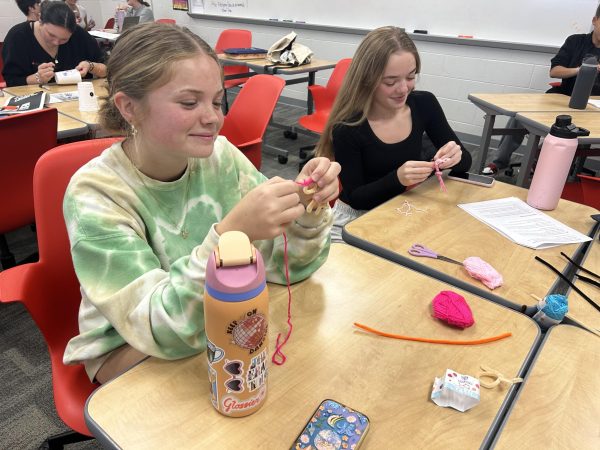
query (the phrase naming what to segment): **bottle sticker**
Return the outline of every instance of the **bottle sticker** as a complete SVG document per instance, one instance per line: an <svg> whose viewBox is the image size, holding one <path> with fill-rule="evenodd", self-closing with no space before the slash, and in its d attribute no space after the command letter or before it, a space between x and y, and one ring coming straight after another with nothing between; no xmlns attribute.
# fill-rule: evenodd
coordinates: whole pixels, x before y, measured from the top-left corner
<svg viewBox="0 0 600 450"><path fill-rule="evenodd" d="M212 364L221 360L224 355L224 350L221 348L217 346L211 341L207 338L207 356L209 364Z"/></svg>
<svg viewBox="0 0 600 450"><path fill-rule="evenodd" d="M240 411L244 411L255 407L259 405L266 396L266 387L259 390L256 396L243 400L241 400L233 396L227 396L223 399L222 404L223 407L222 410L225 414L232 412Z"/></svg>
<svg viewBox="0 0 600 450"><path fill-rule="evenodd" d="M217 377L217 373L215 369L214 370L210 364L208 366L208 375L210 388L211 398L211 402L216 409L218 406L218 398Z"/></svg>
<svg viewBox="0 0 600 450"><path fill-rule="evenodd" d="M229 360L225 359L223 366L223 370L231 377L225 381L225 386L229 394L233 392L238 393L244 391L243 366L243 362L240 360Z"/></svg>
<svg viewBox="0 0 600 450"><path fill-rule="evenodd" d="M245 314L243 318L233 321L228 325L226 333L232 335L233 341L238 346L249 350L249 354L252 354L259 350L263 344L267 334L268 322L266 318L262 313L258 313L255 308Z"/></svg>
<svg viewBox="0 0 600 450"><path fill-rule="evenodd" d="M266 361L267 357L267 353L266 349L259 354L251 359L250 366L247 372L246 379L246 383L249 391L253 391L261 387L265 384L267 376L267 365Z"/></svg>

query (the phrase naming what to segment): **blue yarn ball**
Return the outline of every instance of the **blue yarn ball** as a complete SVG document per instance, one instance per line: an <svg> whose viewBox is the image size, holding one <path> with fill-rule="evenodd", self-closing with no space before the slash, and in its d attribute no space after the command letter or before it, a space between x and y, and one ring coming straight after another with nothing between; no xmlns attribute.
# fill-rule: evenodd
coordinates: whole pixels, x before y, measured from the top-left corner
<svg viewBox="0 0 600 450"><path fill-rule="evenodd" d="M542 310L549 318L556 320L562 320L568 311L568 301L566 296L558 294L552 294L545 297L546 306L543 307Z"/></svg>

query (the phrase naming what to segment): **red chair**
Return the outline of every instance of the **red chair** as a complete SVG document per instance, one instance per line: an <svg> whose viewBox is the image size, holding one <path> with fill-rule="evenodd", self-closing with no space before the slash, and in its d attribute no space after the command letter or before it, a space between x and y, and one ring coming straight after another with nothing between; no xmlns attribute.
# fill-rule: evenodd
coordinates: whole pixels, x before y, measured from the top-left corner
<svg viewBox="0 0 600 450"><path fill-rule="evenodd" d="M2 75L3 63L2 52L3 42L0 42L0 89L2 89L6 87L6 83Z"/></svg>
<svg viewBox="0 0 600 450"><path fill-rule="evenodd" d="M62 207L65 190L74 171L119 139L108 138L76 142L59 146L45 153L39 160L35 168L33 186L39 251L40 257L39 262L22 265L0 272L0 302L20 301L25 305L43 335L49 350L52 372L54 400L58 416L74 431L51 437L39 448L60 448L64 444L90 439L91 434L84 421L84 408L87 398L97 386L89 381L83 365L64 365L62 359L67 342L78 333L78 314L81 298L78 281L73 268L68 237L63 217Z"/></svg>
<svg viewBox="0 0 600 450"><path fill-rule="evenodd" d="M9 249L3 234L34 223L33 186L33 174L35 165L40 156L57 144L57 110L52 108L37 111L9 116L0 119L0 142L2 143L0 153L0 177L3 187L0 191L0 203L2 212L0 214L0 262L4 270L16 264L15 258Z"/></svg>
<svg viewBox="0 0 600 450"><path fill-rule="evenodd" d="M113 29L114 27L114 22L115 24L114 18L109 18L106 23L104 29Z"/></svg>
<svg viewBox="0 0 600 450"><path fill-rule="evenodd" d="M244 48L252 46L252 34L250 30L236 29L226 29L221 32L215 46L215 52L218 54L229 48ZM225 92L224 99L225 111L227 114L228 110L227 89L236 86L238 86L246 82L249 78L234 78L236 79L225 80L224 85ZM249 73L248 67L244 66L224 66L224 77Z"/></svg>
<svg viewBox="0 0 600 450"><path fill-rule="evenodd" d="M263 137L280 95L285 85L285 81L277 76L260 74L250 78L241 89L224 121L220 134L224 136L247 156L259 171L261 166Z"/></svg>
<svg viewBox="0 0 600 450"><path fill-rule="evenodd" d="M581 187L583 198L583 203L587 205L595 208L600 210L600 178L581 174L578 174L578 176L581 181Z"/></svg>
<svg viewBox="0 0 600 450"><path fill-rule="evenodd" d="M310 92L314 103L314 112L309 115L305 115L299 118L299 123L305 128L315 133L321 134L325 126L337 94L343 82L346 73L352 61L351 57L338 61L328 81L326 86L318 85L307 86ZM307 156L306 151L314 149L314 145L300 148L300 158L304 160Z"/></svg>
<svg viewBox="0 0 600 450"><path fill-rule="evenodd" d="M154 22L161 23L172 24L176 24L176 20L172 19L165 18L161 19L158 19Z"/></svg>

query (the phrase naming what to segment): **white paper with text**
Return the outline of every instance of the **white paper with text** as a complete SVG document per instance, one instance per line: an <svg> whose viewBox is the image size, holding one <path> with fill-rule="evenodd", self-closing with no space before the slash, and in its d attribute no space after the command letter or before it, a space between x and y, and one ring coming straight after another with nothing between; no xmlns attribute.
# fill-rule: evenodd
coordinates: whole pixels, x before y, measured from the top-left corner
<svg viewBox="0 0 600 450"><path fill-rule="evenodd" d="M471 215L489 226L517 244L536 249L548 248L566 244L588 242L591 238L567 226L555 219L530 206L526 202L514 197L457 205Z"/></svg>

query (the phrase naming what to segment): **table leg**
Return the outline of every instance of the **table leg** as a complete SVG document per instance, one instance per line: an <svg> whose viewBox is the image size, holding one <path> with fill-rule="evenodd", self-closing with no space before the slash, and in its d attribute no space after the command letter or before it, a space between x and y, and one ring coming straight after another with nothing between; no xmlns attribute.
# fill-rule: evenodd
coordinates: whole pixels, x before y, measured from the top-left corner
<svg viewBox="0 0 600 450"><path fill-rule="evenodd" d="M494 125L495 121L495 115L491 114L486 114L485 119L484 126L482 134L482 138L479 150L475 163L472 169L475 173L480 173L484 167L489 149L490 144Z"/></svg>
<svg viewBox="0 0 600 450"><path fill-rule="evenodd" d="M529 175L533 166L540 140L540 136L530 133L525 150L522 161L521 169L518 175L516 185L523 187L528 187L529 183Z"/></svg>
<svg viewBox="0 0 600 450"><path fill-rule="evenodd" d="M308 93L307 94L307 113L308 115L312 114L313 110L313 100L312 95L310 89L307 89ZM309 72L308 77L308 85L310 86L315 84L315 76L316 72Z"/></svg>

